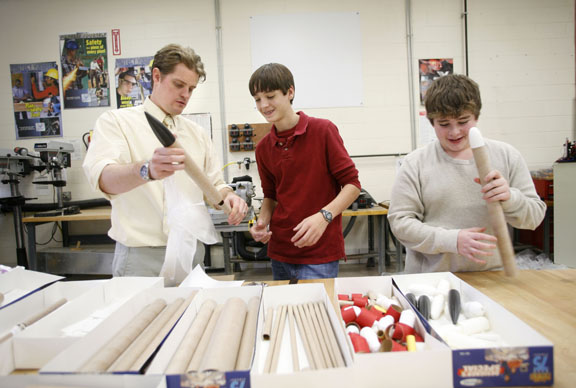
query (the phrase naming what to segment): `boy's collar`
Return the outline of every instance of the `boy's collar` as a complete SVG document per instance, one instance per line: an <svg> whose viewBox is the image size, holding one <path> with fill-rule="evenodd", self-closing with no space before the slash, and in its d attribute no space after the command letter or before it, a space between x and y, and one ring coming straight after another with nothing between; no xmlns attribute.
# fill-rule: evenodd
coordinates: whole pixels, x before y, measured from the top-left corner
<svg viewBox="0 0 576 388"><path fill-rule="evenodd" d="M293 136L297 136L306 133L307 129L307 125L309 120L309 118L304 112L300 111L296 113L300 116L300 117L297 124L296 125L293 129L294 131ZM285 131L279 133L274 125L271 130L271 133L275 139L275 140L279 139L283 132L287 132L292 131L292 129Z"/></svg>

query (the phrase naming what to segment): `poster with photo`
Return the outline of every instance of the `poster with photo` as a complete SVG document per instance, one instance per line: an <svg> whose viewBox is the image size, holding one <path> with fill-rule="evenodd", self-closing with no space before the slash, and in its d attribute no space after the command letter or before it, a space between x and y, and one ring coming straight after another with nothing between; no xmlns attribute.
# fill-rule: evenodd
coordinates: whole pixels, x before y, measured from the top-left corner
<svg viewBox="0 0 576 388"><path fill-rule="evenodd" d="M78 33L60 36L60 48L62 73L62 85L64 108L104 107L110 105L110 94L106 37L106 33Z"/></svg>
<svg viewBox="0 0 576 388"><path fill-rule="evenodd" d="M443 58L445 59L420 59L419 62L420 94L420 101L423 105L426 92L432 81L442 76L453 73L453 59Z"/></svg>
<svg viewBox="0 0 576 388"><path fill-rule="evenodd" d="M115 69L116 91L117 108L123 108L141 105L152 90L151 78L151 68L153 56L148 57L126 58L116 59Z"/></svg>
<svg viewBox="0 0 576 388"><path fill-rule="evenodd" d="M19 64L10 64L13 106L15 121L16 139L53 136L62 137L61 105L58 78L59 79L58 67L56 62L41 62L43 63Z"/></svg>

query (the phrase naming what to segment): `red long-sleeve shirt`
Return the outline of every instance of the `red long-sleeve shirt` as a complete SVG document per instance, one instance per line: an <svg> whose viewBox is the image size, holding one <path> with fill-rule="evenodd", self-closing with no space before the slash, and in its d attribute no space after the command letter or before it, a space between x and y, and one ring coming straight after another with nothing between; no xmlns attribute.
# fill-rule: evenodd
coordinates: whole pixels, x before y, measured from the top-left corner
<svg viewBox="0 0 576 388"><path fill-rule="evenodd" d="M256 158L264 196L278 202L269 224L272 235L268 248L268 256L275 260L296 264L321 264L341 259L345 256L344 241L342 230L342 216L335 217L317 243L311 247L298 248L289 240L296 234L293 230L303 219L316 213L334 199L347 183L360 188L357 169L348 154L336 126L328 120L310 117L302 112L298 112L300 119L295 128L278 134L275 126L258 144L256 150Z"/></svg>

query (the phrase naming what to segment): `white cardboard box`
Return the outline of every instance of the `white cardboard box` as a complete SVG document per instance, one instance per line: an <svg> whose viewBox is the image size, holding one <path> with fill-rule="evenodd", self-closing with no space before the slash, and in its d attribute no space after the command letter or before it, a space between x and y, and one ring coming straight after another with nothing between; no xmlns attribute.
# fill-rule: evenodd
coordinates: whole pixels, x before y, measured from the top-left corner
<svg viewBox="0 0 576 388"><path fill-rule="evenodd" d="M267 312L269 307L274 307L290 304L295 305L310 302L320 302L324 304L346 367L312 370L308 368L304 370L308 364L299 333L296 329L299 365L303 369L294 372L291 355L291 345L288 322L285 324L284 335L281 344L277 373L263 373L265 363L268 352L270 341L263 341L260 329L257 344L256 355L251 374L251 387L275 387L322 386L343 386L354 387L356 381L352 367L353 363L352 356L343 327L340 322L340 318L334 309L331 297L327 295L323 284L300 284L293 285L269 287L265 288L262 304L262 316Z"/></svg>
<svg viewBox="0 0 576 388"><path fill-rule="evenodd" d="M116 336L143 308L159 298L164 300L168 304L179 298L188 298L192 293L198 290L191 288L150 288L135 295L107 318L96 328L84 337L73 344L56 356L39 371L41 374L48 373L76 373L84 364L106 344Z"/></svg>
<svg viewBox="0 0 576 388"><path fill-rule="evenodd" d="M452 362L454 387L526 386L531 385L553 385L553 344L513 314L485 295L449 272L405 275L392 276L394 281L402 292L407 292L409 286L413 284L421 284L435 287L442 278L448 280L452 288L459 290L462 302L469 301L478 301L484 306L486 318L490 321L491 329L501 337L507 346L488 348L460 349L452 349ZM431 332L441 338L433 328Z"/></svg>
<svg viewBox="0 0 576 388"><path fill-rule="evenodd" d="M28 270L22 267L17 267L8 272L0 274L0 293L4 294L4 299L0 304L0 310L17 301L22 299L41 288L47 285L64 278L60 276Z"/></svg>
<svg viewBox="0 0 576 388"><path fill-rule="evenodd" d="M26 330L15 335L13 339L14 359L14 365L16 369L39 369L63 350L78 340L82 336L64 336L63 330L71 325L87 319L96 311L108 310L110 312L119 307L133 296L149 288L160 289L163 285L163 278L137 277L117 277L106 281L65 304L45 318L30 326Z"/></svg>
<svg viewBox="0 0 576 388"><path fill-rule="evenodd" d="M355 372L356 380L355 386L360 386L364 388L388 386L399 387L452 387L451 364L451 352L448 347L427 333L421 323L417 321L415 329L424 337L424 348L416 352L400 352L355 354L353 368ZM366 295L370 290L388 297L396 296L403 309L411 309L410 305L392 284L392 278L387 276L336 278L334 287L335 297L339 294L361 293Z"/></svg>
<svg viewBox="0 0 576 388"><path fill-rule="evenodd" d="M4 309L0 310L0 338L20 330L17 325L28 319L37 312L40 311L53 304L62 298L65 298L70 301L79 296L93 287L100 285L102 280L90 281L55 282L47 287L36 292L16 303L14 303ZM3 342L10 342L10 345L4 345L4 343L0 343L0 376L10 373L15 369L14 365L13 344L12 339Z"/></svg>
<svg viewBox="0 0 576 388"><path fill-rule="evenodd" d="M120 387L125 388L166 388L165 379L161 376L123 375L90 375L88 379L85 375L9 375L11 376L0 377L0 386L8 388L29 388L33 387L42 388L56 387L61 388L116 388Z"/></svg>
<svg viewBox="0 0 576 388"><path fill-rule="evenodd" d="M246 286L240 287L205 289L200 290L189 307L162 346L148 368L146 374L151 375L164 374L174 354L205 300L212 299L218 304L223 304L229 299L233 297L239 297L247 303L253 297L262 298L262 286ZM250 380L250 370L243 371L227 371L223 373L216 372L213 376L219 374L222 379L222 386L228 386L247 387L251 385ZM166 375L168 388L186 387L190 386L190 381L198 377L201 374L192 374L188 375ZM257 330L260 330L262 316L260 308L258 315L258 326Z"/></svg>

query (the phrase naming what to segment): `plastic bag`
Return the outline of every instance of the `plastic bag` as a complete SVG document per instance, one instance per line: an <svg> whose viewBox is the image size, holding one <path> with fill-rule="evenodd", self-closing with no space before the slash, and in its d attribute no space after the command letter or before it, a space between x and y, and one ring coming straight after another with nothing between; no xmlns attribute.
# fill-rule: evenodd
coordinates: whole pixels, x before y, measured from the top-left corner
<svg viewBox="0 0 576 388"><path fill-rule="evenodd" d="M175 177L172 176L163 180L165 195L169 232L165 258L160 274L165 278L165 285L170 286L179 284L193 269L193 260L197 248L198 240L207 244L214 244L219 241L218 235L215 229L207 208L205 202L193 203L185 193L181 192L176 184Z"/></svg>

